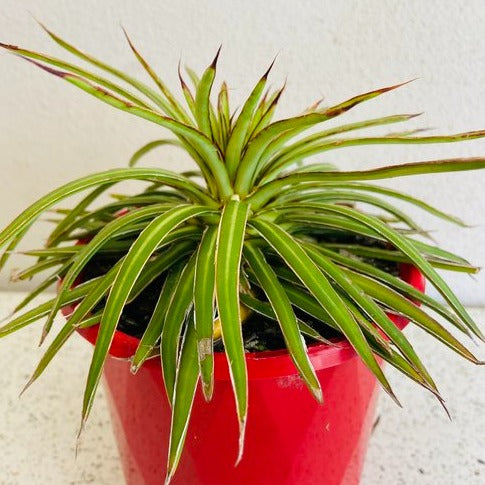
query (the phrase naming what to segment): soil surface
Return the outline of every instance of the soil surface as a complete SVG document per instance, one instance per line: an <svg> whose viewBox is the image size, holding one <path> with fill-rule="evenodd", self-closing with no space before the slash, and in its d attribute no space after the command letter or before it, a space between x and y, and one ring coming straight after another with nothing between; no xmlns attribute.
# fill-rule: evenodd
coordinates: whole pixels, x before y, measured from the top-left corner
<svg viewBox="0 0 485 485"><path fill-rule="evenodd" d="M117 329L131 335L140 338L147 326L156 304L159 293L162 287L165 275L163 274L143 290L134 301L124 307ZM253 312L242 325L245 350L250 352L285 349L285 343L277 322L262 316ZM116 261L108 258L94 257L82 274L86 280L106 273ZM326 339L331 339L340 335L324 323L296 310L297 316L316 330ZM399 264L387 261L366 259L364 260L394 275L399 275ZM386 247L373 241L362 237L352 237L349 243L373 246ZM224 347L221 340L215 342L214 351L223 351ZM103 299L93 311L101 310L105 302ZM316 341L305 338L307 345Z"/></svg>

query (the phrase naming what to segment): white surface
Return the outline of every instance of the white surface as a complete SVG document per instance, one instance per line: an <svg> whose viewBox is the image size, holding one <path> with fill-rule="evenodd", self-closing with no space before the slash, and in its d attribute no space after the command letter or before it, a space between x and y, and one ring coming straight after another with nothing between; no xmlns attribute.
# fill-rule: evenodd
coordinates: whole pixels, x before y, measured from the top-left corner
<svg viewBox="0 0 485 485"><path fill-rule="evenodd" d="M123 483L116 447L110 425L107 404L102 391L98 394L77 460L74 456L74 446L82 398L82 392L91 350L89 345L80 338L70 340L37 384L36 382L20 400L16 397L42 354L36 345L39 334L39 324L0 340L0 390L0 415L2 420L0 430L0 484L5 485L49 484L56 485L79 485L86 484L109 485ZM414 330L409 335L438 384L446 400L454 421L450 423L433 398L393 372L389 372L394 388L404 407L400 409L386 397L381 396L378 413L380 420L371 439L362 485L483 485L485 478L485 391L483 384L483 369L461 361L449 351ZM21 297L22 293L0 293L0 315L5 315ZM471 311L482 329L485 325L485 309Z"/></svg>
<svg viewBox="0 0 485 485"><path fill-rule="evenodd" d="M144 0L85 0L76 2L61 0L0 0L0 40L61 56L65 54L46 37L30 16L30 12L68 40L123 69L142 75L126 44L118 23L123 22L138 46L173 88L178 90L176 68L180 56L199 71L209 63L221 41L223 45L218 81L227 79L237 107L274 56L279 53L272 80L277 85L288 75L288 86L280 116L297 113L323 95L328 105L372 89L420 76L419 81L362 106L342 118L341 122L386 114L427 111L409 126L435 126L437 134L485 128L483 87L485 83L485 8L483 0L365 0L332 1L326 0L248 2L240 0ZM156 126L114 110L26 63L2 52L0 56L0 167L2 171L0 197L0 227L29 203L59 184L94 171L124 165L133 151L145 142L167 134ZM436 231L435 238L448 249L462 252L479 266L485 265L485 210L485 173L446 175L396 180L391 185L412 192L480 227L465 231L417 213L417 221ZM485 140L453 145L346 149L320 158L341 162L343 167L369 168L377 164L485 154ZM485 305L485 278L482 274L475 285L462 275L449 278L460 295L469 305ZM180 170L188 165L178 151L167 149L151 160ZM45 232L36 227L25 245L37 247ZM0 274L0 287L5 288L9 272Z"/></svg>

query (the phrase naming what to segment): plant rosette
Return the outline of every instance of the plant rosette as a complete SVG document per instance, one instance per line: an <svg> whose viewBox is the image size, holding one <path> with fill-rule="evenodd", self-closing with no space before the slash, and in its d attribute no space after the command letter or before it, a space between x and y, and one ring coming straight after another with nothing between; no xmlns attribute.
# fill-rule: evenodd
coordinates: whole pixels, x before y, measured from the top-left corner
<svg viewBox="0 0 485 485"><path fill-rule="evenodd" d="M41 344L51 335L56 314L70 310L70 316L51 341L27 385L35 382L71 335L80 332L94 344L83 400L80 433L90 413L103 372L107 379L113 417L129 483L268 483L316 483L351 485L358 482L372 415L376 384L398 402L382 368L383 361L431 393L443 404L439 389L401 328L406 320L472 363L481 364L460 339L485 337L437 269L472 274L479 270L464 258L435 245L403 205L463 227L467 224L422 200L373 182L391 178L485 168L485 157L423 161L348 172L309 157L352 146L463 142L485 136L485 131L423 136L417 128L380 135L359 133L412 120L417 114L397 114L320 129L321 125L403 84L374 90L329 107L314 104L295 117L273 119L284 89L267 88L271 68L260 78L239 110L231 111L227 84L223 82L213 100L218 55L200 76L188 68L179 74L184 103L170 90L126 35L130 48L152 82L153 87L76 48L44 27L55 43L85 63L79 64L8 44L0 46L109 105L172 131L173 137L150 141L133 155L128 166L92 174L62 185L29 206L0 233L1 268L39 217L47 212L54 227L44 247L22 251L36 261L15 276L20 279L44 276L0 330L0 338L43 319ZM146 153L168 146L180 148L191 157L198 169L184 173L137 166ZM114 192L115 184L130 180L144 185L135 195ZM24 308L61 279L55 298ZM420 291L417 274L424 277L446 303ZM62 206L66 198L85 194L72 208ZM401 280L398 268L414 268Z"/></svg>

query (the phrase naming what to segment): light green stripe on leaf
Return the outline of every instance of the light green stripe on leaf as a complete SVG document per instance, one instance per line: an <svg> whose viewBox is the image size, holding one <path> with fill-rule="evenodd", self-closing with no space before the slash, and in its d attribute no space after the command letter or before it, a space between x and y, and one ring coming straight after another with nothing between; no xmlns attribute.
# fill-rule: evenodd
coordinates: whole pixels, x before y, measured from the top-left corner
<svg viewBox="0 0 485 485"><path fill-rule="evenodd" d="M236 400L236 408L240 427L239 450L237 462L242 458L248 402L248 381L242 334L239 298L239 283L240 267L246 224L250 210L246 203L236 200L230 200L225 206L222 213L218 231L216 250L216 298L224 346L229 365L231 380Z"/></svg>

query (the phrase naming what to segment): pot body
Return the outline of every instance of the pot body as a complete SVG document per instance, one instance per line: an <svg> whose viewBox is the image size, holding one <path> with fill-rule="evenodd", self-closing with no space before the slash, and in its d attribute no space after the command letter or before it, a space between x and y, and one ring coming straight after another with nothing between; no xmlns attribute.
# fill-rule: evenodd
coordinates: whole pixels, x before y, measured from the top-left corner
<svg viewBox="0 0 485 485"><path fill-rule="evenodd" d="M234 466L237 455L238 429L230 380L216 380L213 401L206 403L199 388L197 391L182 459L172 483L182 485L197 484L226 485L293 484L357 485L373 420L377 388L375 379L358 358L352 357L340 364L317 371L324 393L325 403L321 406L314 400L297 374L261 379L251 379L249 383L249 406L244 456L238 466ZM117 438L127 483L131 485L162 485L165 471L170 425L170 409L164 390L159 366L145 365L136 376L130 375L128 362L112 358L106 362L105 376L114 427Z"/></svg>
<svg viewBox="0 0 485 485"><path fill-rule="evenodd" d="M376 380L346 342L337 342L335 346L317 345L309 347L309 354L322 387L325 401L321 406L311 396L285 351L247 354L249 385L249 405L244 454L239 464L235 466L238 442L238 425L235 412L235 404L225 354L216 354L214 395L211 403L206 403L199 386L196 393L183 454L172 483L178 485L228 485L291 484L358 485L368 441L373 424L377 389ZM117 331L104 370L104 374L113 423L128 485L163 485L166 468L171 411L165 392L158 358L147 361L136 375L131 374L129 358L134 353L138 340ZM424 290L424 278L413 267L403 267L403 278L420 290ZM81 330L82 335L93 343L97 338L97 326ZM407 322L403 318L391 316L401 329Z"/></svg>

